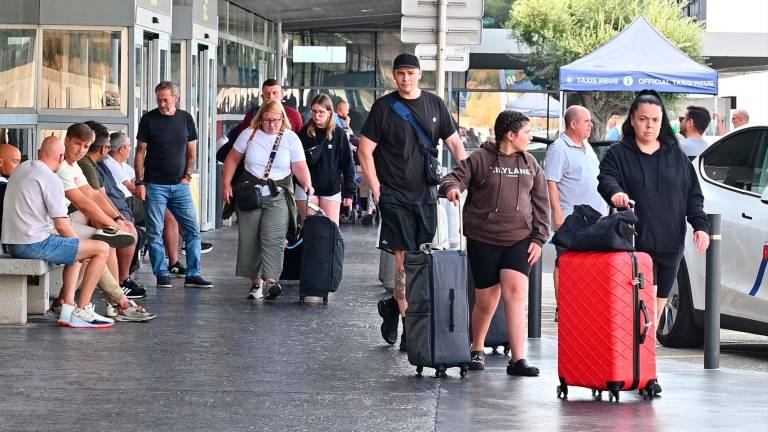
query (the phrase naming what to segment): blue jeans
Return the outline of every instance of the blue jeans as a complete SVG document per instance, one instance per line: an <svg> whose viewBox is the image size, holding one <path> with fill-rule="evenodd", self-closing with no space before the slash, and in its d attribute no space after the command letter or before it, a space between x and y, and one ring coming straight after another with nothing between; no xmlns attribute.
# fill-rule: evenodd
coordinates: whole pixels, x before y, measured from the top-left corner
<svg viewBox="0 0 768 432"><path fill-rule="evenodd" d="M163 241L164 215L166 208L171 212L181 227L186 248L187 277L198 276L201 272L200 264L201 248L200 233L190 189L188 184L165 185L148 183L146 188L145 219L149 254L155 276L169 276L168 264Z"/></svg>

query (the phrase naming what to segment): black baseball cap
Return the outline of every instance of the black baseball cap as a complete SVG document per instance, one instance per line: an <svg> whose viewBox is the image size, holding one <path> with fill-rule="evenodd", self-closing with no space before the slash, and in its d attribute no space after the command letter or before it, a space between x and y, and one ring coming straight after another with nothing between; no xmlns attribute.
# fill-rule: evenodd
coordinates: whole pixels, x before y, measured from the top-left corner
<svg viewBox="0 0 768 432"><path fill-rule="evenodd" d="M395 58L393 64L393 70L404 67L420 69L420 63L418 59L415 55L407 53L402 53Z"/></svg>

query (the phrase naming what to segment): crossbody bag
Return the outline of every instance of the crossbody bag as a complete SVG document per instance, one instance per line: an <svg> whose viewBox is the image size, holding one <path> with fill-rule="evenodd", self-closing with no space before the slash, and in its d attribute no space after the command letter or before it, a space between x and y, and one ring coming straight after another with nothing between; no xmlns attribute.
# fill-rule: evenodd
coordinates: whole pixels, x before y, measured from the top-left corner
<svg viewBox="0 0 768 432"><path fill-rule="evenodd" d="M426 183L431 186L439 185L442 177L441 169L438 161L436 157L437 150L426 133L415 118L413 114L403 102L396 99L395 95L389 95L388 101L394 112L401 118L409 122L416 134L421 145L420 148L424 157L424 167Z"/></svg>
<svg viewBox="0 0 768 432"><path fill-rule="evenodd" d="M263 204L262 189L265 185L263 184L269 177L270 172L279 147L283 136L282 129L277 135L266 165L262 181L258 183L251 179L245 178L238 187L237 192L236 204L238 208L243 211L249 211L261 209ZM250 146L253 139L257 131L255 128L248 141L247 146ZM247 178L252 176L243 176Z"/></svg>

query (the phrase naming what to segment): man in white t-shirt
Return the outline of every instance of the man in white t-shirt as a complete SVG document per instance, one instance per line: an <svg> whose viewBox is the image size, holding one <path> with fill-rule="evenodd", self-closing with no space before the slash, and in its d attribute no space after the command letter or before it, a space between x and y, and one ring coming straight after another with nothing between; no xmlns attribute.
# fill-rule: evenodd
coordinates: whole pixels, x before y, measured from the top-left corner
<svg viewBox="0 0 768 432"><path fill-rule="evenodd" d="M65 203L69 208L70 218L76 231L81 237L86 238L96 235L98 239L108 242L110 246L118 248L130 246L135 242L135 237L128 232L129 229L123 221L123 217L106 196L95 190L89 185L77 161L84 157L94 137L93 131L86 125L82 123L75 123L68 128L65 140L65 157L56 173L64 186ZM90 227L107 229L99 229L96 234Z"/></svg>
<svg viewBox="0 0 768 432"><path fill-rule="evenodd" d="M31 259L40 259L64 265L61 312L58 321L61 326L81 328L98 328L111 327L114 321L96 314L90 299L103 270L109 253L109 247L105 242L78 238L68 219L62 184L54 172L58 170L63 160L64 147L56 136L50 136L43 141L36 161L27 161L17 168L8 183L5 200L9 205L3 206L2 242L14 258ZM82 260L90 260L85 270L78 301L75 303L75 290ZM52 232L51 219L56 230L57 234Z"/></svg>

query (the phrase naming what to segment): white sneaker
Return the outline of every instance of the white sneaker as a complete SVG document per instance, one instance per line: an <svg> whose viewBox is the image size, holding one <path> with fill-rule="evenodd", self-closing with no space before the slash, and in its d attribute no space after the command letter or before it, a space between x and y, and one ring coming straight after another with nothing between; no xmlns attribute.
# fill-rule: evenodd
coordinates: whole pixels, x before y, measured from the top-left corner
<svg viewBox="0 0 768 432"><path fill-rule="evenodd" d="M71 319L72 314L76 308L75 306L64 303L63 302L60 308L60 313L57 319L57 323L61 326L69 327Z"/></svg>
<svg viewBox="0 0 768 432"><path fill-rule="evenodd" d="M69 327L78 328L108 328L114 326L114 320L101 316L94 311L94 305L91 303L83 309L75 308L71 315L69 323Z"/></svg>
<svg viewBox="0 0 768 432"><path fill-rule="evenodd" d="M263 289L260 285L253 284L249 293L247 297L247 299L260 299L264 297Z"/></svg>

